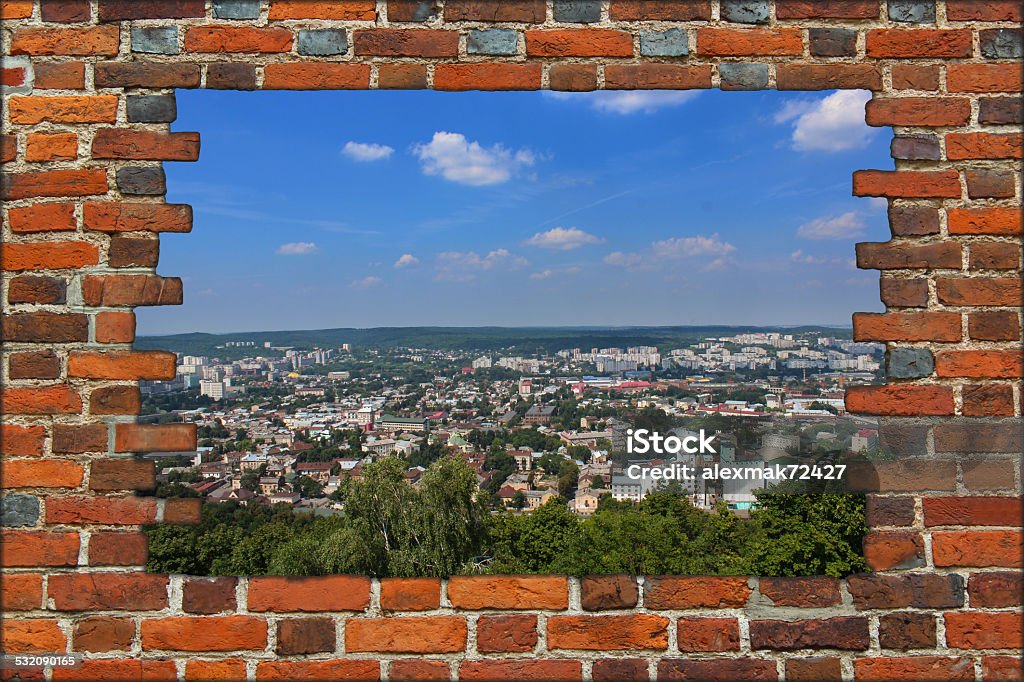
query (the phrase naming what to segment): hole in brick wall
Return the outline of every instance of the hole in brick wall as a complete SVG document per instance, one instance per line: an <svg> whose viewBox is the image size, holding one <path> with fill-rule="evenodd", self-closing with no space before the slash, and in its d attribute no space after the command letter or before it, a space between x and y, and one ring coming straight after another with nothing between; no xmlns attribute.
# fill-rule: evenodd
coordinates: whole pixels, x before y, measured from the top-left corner
<svg viewBox="0 0 1024 682"><path fill-rule="evenodd" d="M851 344L850 312L879 310L876 274L855 268L852 243L887 239L885 202L850 197L851 170L879 166L891 134L863 125L864 93L603 92L590 94L385 92L276 94L179 92L177 129L203 132L201 161L167 168L167 201L194 206L194 233L162 236L161 272L185 280L182 307L139 311L139 347L176 350L183 368L176 382L144 384L144 420L197 420L202 454L192 461L160 454L161 495L202 495L211 501L199 528L165 527L150 531L150 568L162 572L229 574L351 572L402 576L491 569L509 572L845 574L864 568L859 534L864 522L862 497L815 497L809 511L779 502L774 521L749 521L753 485L691 489L688 502L602 503L607 509L589 520L600 497L647 496L647 486L615 486L615 471L638 457L620 453L624 427L724 431L742 466L769 465L765 447L778 449L785 465L813 452L834 459L860 447L875 425L836 417L847 382L882 382L880 347ZM390 510L366 503L367 486L387 487L389 474L420 481L418 496L458 501L456 470L419 471L447 452L477 468L490 506L528 510L477 542L484 516L464 505L455 532L427 544L412 540L423 500L397 494ZM801 566L763 546L771 538L829 524L855 529L835 555ZM346 499L350 517L382 513L406 555L369 556L378 538L339 511ZM527 545L528 519L546 516L555 530L539 547ZM398 452L404 461L396 474L368 461ZM728 535L722 556L709 560L705 542ZM536 511L559 491L579 506L575 516L558 501ZM185 539L210 550L185 556L179 549ZM313 522L285 511L292 506L325 517ZM343 480L364 479L362 492L347 492ZM586 450L553 452L577 438ZM774 419L733 413L779 410ZM637 551L616 557L611 548L633 544Z"/></svg>

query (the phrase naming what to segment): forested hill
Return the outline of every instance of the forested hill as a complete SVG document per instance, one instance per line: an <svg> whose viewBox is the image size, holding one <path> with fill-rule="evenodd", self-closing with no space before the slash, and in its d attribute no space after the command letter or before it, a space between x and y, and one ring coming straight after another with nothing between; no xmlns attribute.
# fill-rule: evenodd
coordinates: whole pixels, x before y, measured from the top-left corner
<svg viewBox="0 0 1024 682"><path fill-rule="evenodd" d="M134 346L139 349L163 349L191 355L214 355L217 347L229 342L253 342L260 348L266 341L275 346L290 346L298 349L318 347L326 348L348 343L355 348L380 347L403 347L445 350L452 349L487 351L515 347L525 352L540 350L551 352L568 348L617 347L643 345L658 346L665 349L691 343L698 338L773 331L790 334L817 333L827 336L850 338L850 328L819 326L773 328L747 326L667 326L659 327L414 327L340 328L317 330L246 332L223 334L192 333L158 336L139 336Z"/></svg>

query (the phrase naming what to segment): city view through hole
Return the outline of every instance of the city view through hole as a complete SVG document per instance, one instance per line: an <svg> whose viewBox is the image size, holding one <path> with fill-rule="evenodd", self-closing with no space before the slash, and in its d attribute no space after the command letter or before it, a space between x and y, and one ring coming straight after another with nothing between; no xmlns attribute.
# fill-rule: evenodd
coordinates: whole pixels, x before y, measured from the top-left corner
<svg viewBox="0 0 1024 682"><path fill-rule="evenodd" d="M880 456L875 419L844 415L845 386L883 381L883 345L853 340L849 314L879 309L876 275L855 268L852 242L886 239L885 202L850 197L849 173L885 159L890 132L863 124L864 93L636 93L178 93L178 128L204 130L204 151L198 164L167 165L168 200L193 205L196 225L188 238L164 237L161 270L181 274L189 293L182 307L139 311L139 347L178 351L180 368L174 381L143 382L143 421L195 421L200 433L196 453L156 453L160 496L202 497L206 505L200 526L157 526L150 531L150 570L198 574L339 573L404 576L491 572L843 575L863 570L864 498L844 492L847 464ZM659 452L634 446L643 433L715 444L703 452Z"/></svg>

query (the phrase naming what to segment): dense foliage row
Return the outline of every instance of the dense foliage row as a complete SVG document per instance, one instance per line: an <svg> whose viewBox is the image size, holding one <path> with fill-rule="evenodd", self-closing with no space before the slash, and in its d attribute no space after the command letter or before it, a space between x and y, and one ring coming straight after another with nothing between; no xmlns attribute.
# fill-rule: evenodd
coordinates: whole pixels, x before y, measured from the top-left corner
<svg viewBox="0 0 1024 682"><path fill-rule="evenodd" d="M723 511L714 515L697 509L671 490L655 493L637 505L606 499L594 515L584 520L568 511L564 498L555 498L532 514L490 513L477 494L473 471L459 459L446 457L432 464L416 488L404 481L404 463L393 457L366 466L364 480L347 483L342 492L345 514L319 517L291 512L290 507L239 507L232 503L204 505L202 524L194 526L159 525L147 529L150 541L149 570L204 575L308 575L354 573L376 576L446 576L471 572L589 574L618 573L649 574L755 574L769 576L818 575L843 576L866 569L860 545L866 531L863 497L848 494L763 492L751 519L739 519Z"/></svg>

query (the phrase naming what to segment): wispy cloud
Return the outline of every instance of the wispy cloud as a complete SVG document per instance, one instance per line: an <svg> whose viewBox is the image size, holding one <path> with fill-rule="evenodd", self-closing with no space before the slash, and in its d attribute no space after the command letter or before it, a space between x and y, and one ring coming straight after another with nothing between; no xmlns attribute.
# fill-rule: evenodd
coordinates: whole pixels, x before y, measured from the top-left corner
<svg viewBox="0 0 1024 682"><path fill-rule="evenodd" d="M603 259L604 263L634 271L652 270L671 262L687 259L702 258L706 260L701 270L723 270L730 262L731 254L736 251L736 247L720 239L717 233L709 236L699 235L684 237L676 237L652 242L648 248L641 252L612 252Z"/></svg>
<svg viewBox="0 0 1024 682"><path fill-rule="evenodd" d="M394 149L387 145L372 143L365 143L350 141L343 146L342 154L353 160L360 162L370 162L388 159L393 154Z"/></svg>
<svg viewBox="0 0 1024 682"><path fill-rule="evenodd" d="M489 251L484 257L474 251L460 252L450 251L437 254L435 281L466 281L475 279L480 272L488 271L500 268L507 269L519 269L528 265L528 261L504 248Z"/></svg>
<svg viewBox="0 0 1024 682"><path fill-rule="evenodd" d="M314 242L292 242L283 244L277 248L276 253L279 255L310 255L318 253L320 251Z"/></svg>
<svg viewBox="0 0 1024 682"><path fill-rule="evenodd" d="M523 243L527 245L542 248L561 250L573 250L589 244L603 243L604 239L575 227L564 228L559 226L543 232L538 232Z"/></svg>
<svg viewBox="0 0 1024 682"><path fill-rule="evenodd" d="M413 145L412 152L420 160L422 171L428 175L439 175L449 181L471 186L484 186L506 183L515 174L535 165L538 157L528 149L511 150L499 144L486 147L475 141L469 141L463 134L440 131L435 133L430 143Z"/></svg>
<svg viewBox="0 0 1024 682"><path fill-rule="evenodd" d="M699 91L651 90L620 91L608 90L599 90L579 93L546 91L546 96L557 100L582 102L601 112L622 115L641 113L652 113L662 108L681 105L694 99L699 95Z"/></svg>
<svg viewBox="0 0 1024 682"><path fill-rule="evenodd" d="M383 280L379 277L375 276L366 276L366 277L352 281L350 285L352 288L363 289L371 288L377 286L382 283Z"/></svg>
<svg viewBox="0 0 1024 682"><path fill-rule="evenodd" d="M860 90L842 90L829 95L819 100L797 100L789 102L775 115L776 123L792 122L791 142L794 149L801 151L836 152L865 147L877 131L865 125L864 106L871 97L871 92Z"/></svg>
<svg viewBox="0 0 1024 682"><path fill-rule="evenodd" d="M864 224L859 214L853 211L834 216L826 216L815 219L801 225L797 230L797 235L802 238L816 240L828 240L849 239L861 236L864 232Z"/></svg>
<svg viewBox="0 0 1024 682"><path fill-rule="evenodd" d="M411 254L407 253L400 256L394 263L394 268L399 269L412 267L420 263L419 259Z"/></svg>

